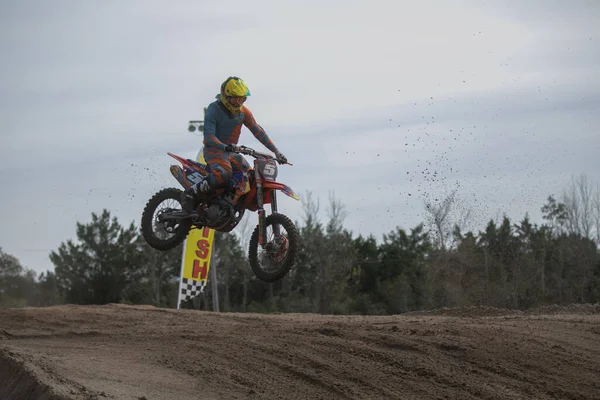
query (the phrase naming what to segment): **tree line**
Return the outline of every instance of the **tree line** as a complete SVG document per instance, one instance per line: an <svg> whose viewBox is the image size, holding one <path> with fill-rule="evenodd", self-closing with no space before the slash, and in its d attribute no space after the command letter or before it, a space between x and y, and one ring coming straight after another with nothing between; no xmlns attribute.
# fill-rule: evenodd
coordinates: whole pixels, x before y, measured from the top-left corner
<svg viewBox="0 0 600 400"><path fill-rule="evenodd" d="M373 235L354 235L344 227L346 208L340 200L330 195L325 221L320 218L320 201L309 192L302 198L304 215L297 223L301 237L301 249L296 265L284 279L271 285L254 278L246 259L248 240L254 227L247 219L232 233L215 233L214 249L220 312L300 312L330 314L389 314L446 307L481 305L503 308L522 309L548 304L593 303L600 301L600 186L593 187L585 175L575 178L558 199L551 195L541 207L543 222L534 224L526 214L519 222L506 217L489 220L481 231L466 230L469 212L459 201L455 191L439 201L425 201L426 221L408 229L399 227L385 234L379 242ZM17 258L0 250L0 306L9 307L115 303L150 304L160 307L176 307L182 251L182 245L168 252L155 251L144 242L135 224L122 225L106 209L99 214L93 213L90 222L76 224L76 240L67 240L48 255L55 269L38 275L21 265ZM184 308L213 310L210 280L204 294L183 304Z"/></svg>

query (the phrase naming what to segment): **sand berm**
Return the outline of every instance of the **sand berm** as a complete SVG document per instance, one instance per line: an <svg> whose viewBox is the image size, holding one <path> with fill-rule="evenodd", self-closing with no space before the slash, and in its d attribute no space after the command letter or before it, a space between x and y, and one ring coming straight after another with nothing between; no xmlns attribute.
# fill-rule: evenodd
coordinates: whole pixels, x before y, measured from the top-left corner
<svg viewBox="0 0 600 400"><path fill-rule="evenodd" d="M257 314L223 313L110 304L103 306L82 306L70 305L40 308L0 309L0 399L130 399L134 400L187 399L600 399L600 305L549 306L522 312L483 307L447 309L390 316L340 316L305 314Z"/></svg>

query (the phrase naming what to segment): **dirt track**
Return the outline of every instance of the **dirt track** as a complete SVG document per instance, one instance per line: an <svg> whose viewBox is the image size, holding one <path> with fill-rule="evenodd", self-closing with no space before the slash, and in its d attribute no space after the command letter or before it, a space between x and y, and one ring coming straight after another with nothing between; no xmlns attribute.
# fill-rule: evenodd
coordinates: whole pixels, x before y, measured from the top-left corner
<svg viewBox="0 0 600 400"><path fill-rule="evenodd" d="M94 307L68 306L34 309L0 309L0 399L432 399L544 399L600 399L600 305L545 308L526 313L489 309L464 309L386 317L328 316L297 314L268 315L211 313L187 310L172 310L116 305Z"/></svg>

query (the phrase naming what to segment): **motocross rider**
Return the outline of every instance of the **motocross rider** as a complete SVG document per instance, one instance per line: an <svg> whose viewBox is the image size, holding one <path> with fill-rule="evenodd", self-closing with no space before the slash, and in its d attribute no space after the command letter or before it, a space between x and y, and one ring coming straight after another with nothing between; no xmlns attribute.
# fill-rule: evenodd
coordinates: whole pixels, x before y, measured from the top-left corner
<svg viewBox="0 0 600 400"><path fill-rule="evenodd" d="M227 185L232 177L233 169L240 170L246 172L250 169L250 165L242 155L235 152L243 123L263 145L273 152L280 163L286 163L287 159L278 149L262 127L256 122L250 110L243 105L250 93L244 81L238 77L232 76L222 83L220 93L216 96L216 100L207 106L204 122L204 145L203 154L206 162L210 169L210 174L203 180L195 184L183 192L181 201L182 209L188 213L192 213L197 194L210 191Z"/></svg>

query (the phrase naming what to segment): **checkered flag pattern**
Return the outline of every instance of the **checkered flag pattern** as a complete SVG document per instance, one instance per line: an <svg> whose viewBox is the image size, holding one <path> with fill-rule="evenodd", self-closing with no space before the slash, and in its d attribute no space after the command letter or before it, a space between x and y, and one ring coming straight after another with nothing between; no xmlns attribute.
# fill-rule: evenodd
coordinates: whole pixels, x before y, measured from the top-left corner
<svg viewBox="0 0 600 400"><path fill-rule="evenodd" d="M202 293L204 290L206 284L206 280L204 281L197 281L190 279L186 278L182 278L180 285L180 292L181 296L180 301L183 302L188 300Z"/></svg>

